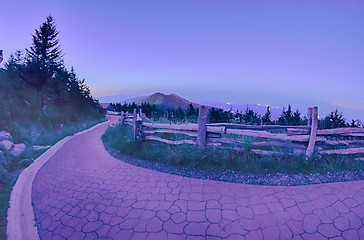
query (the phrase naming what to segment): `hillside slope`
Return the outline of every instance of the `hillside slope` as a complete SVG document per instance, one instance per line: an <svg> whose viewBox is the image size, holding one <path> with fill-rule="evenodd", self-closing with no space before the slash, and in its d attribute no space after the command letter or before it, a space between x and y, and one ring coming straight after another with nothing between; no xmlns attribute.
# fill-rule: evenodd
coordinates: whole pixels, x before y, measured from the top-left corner
<svg viewBox="0 0 364 240"><path fill-rule="evenodd" d="M179 108L185 109L190 105L188 104L192 103L193 107L197 108L201 107L201 105L187 100L175 94L171 94L167 95L157 92L159 93L155 93L150 96L140 100L135 103L137 104L148 103L152 105L154 104L157 105L162 106L166 108L176 109Z"/></svg>
<svg viewBox="0 0 364 240"><path fill-rule="evenodd" d="M91 91L84 81L78 78L73 68L67 70L62 59L63 53L60 48L57 37L58 33L53 19L50 15L32 37L33 43L30 48L26 49L26 54L19 50L10 56L9 60L5 62L4 68L0 68L0 239L6 239L6 215L9 204L10 192L20 172L34 161L38 156L52 145L67 135L71 135L104 120L105 112L91 95Z"/></svg>

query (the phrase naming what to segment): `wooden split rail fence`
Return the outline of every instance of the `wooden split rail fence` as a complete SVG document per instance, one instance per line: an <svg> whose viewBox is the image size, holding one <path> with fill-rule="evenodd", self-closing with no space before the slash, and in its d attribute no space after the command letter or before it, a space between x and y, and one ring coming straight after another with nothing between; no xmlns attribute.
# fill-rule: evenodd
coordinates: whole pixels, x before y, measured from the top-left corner
<svg viewBox="0 0 364 240"><path fill-rule="evenodd" d="M127 113L121 112L121 124L127 124L133 126L133 135L135 140L150 140L157 141L169 144L195 144L200 148L204 148L207 146L214 146L220 148L232 148L240 152L247 143L247 141L238 136L252 137L253 141L249 142L252 152L261 155L281 155L286 154L280 151L263 150L264 147L289 148L288 154L305 155L306 159L311 158L315 150L322 155L327 155L340 154L344 155L353 154L364 154L364 128L354 128L318 129L318 107L308 108L308 126L288 126L268 125L260 126L225 123L217 123L209 124L209 109L202 106L199 110L198 123L182 124L169 124L155 123L148 121L145 114L140 110L138 115L135 108L131 116ZM159 133L178 134L186 135L186 139L174 141L157 136L154 136ZM364 158L357 158L363 161ZM256 141L260 139L263 141Z"/></svg>

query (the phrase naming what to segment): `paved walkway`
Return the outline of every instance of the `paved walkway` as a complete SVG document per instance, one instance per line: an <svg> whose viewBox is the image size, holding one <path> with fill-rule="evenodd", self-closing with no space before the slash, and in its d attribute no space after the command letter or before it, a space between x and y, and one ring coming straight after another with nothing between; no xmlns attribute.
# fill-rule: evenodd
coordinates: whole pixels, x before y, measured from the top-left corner
<svg viewBox="0 0 364 240"><path fill-rule="evenodd" d="M32 196L40 239L207 239L351 239L364 239L364 181L292 187L260 186L228 183L182 177L140 168L123 162L112 157L105 151L100 137L106 129L106 125L78 137L65 144L39 171L33 183Z"/></svg>

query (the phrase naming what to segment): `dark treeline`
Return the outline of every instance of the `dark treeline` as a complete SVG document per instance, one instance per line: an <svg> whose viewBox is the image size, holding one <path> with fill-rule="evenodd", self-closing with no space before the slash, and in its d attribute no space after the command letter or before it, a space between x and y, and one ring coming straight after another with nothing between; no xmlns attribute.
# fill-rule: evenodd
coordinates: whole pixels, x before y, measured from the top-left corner
<svg viewBox="0 0 364 240"><path fill-rule="evenodd" d="M113 103L111 104L115 110L115 111L120 112L122 111L132 113L135 107L139 113L140 108L144 114L145 113L147 117L155 121L158 121L162 119L166 119L171 122L176 123L182 123L189 122L196 123L198 118L198 108L196 108L190 103L186 110L181 108L175 109L167 108L160 106L154 104L152 105L148 103L142 103L141 105L137 105L134 101L133 103L123 103L125 104L117 103Z"/></svg>
<svg viewBox="0 0 364 240"><path fill-rule="evenodd" d="M283 109L281 116L277 119L272 119L270 108L271 107L267 107L266 113L262 116L253 110L248 107L244 111L240 112L226 111L219 109L212 108L210 114L210 122L226 122L242 124L253 125L303 125L307 124L307 118L301 118L301 113L297 110L294 112L292 112L292 108L289 104L287 110Z"/></svg>
<svg viewBox="0 0 364 240"><path fill-rule="evenodd" d="M0 69L0 130L7 130L13 133L17 131L30 131L31 138L44 132L52 130L56 130L65 126L85 121L90 121L104 118L105 112L91 95L90 89L85 83L85 81L78 78L73 68L69 69L66 68L63 61L63 53L59 45L58 34L53 18L50 15L43 24L37 29L32 37L32 45L24 51L17 51L11 55L9 60L4 65L4 69Z"/></svg>
<svg viewBox="0 0 364 240"><path fill-rule="evenodd" d="M292 112L290 104L286 112L284 108L282 114L278 120L272 120L269 106L264 116L259 115L251 109L247 108L244 112L240 112L226 111L222 109L212 107L210 110L210 123L235 123L253 125L298 125L307 124L307 119L301 119L299 111ZM140 108L144 114L145 113L148 118L155 120L166 119L171 122L197 122L199 110L191 104L185 109L180 108L176 109L165 108L161 106L153 105L146 103L138 105L134 102L132 103L112 103L113 108L118 112L122 111L132 113L135 107L139 113Z"/></svg>
<svg viewBox="0 0 364 240"><path fill-rule="evenodd" d="M272 119L270 107L267 107L266 113L262 116L248 107L242 112L226 111L222 109L212 107L210 110L210 123L234 123L252 125L286 125L290 126L307 125L308 121L306 116L301 116L299 110L292 111L292 106L288 105L287 109L283 108L283 111L278 119ZM147 117L155 121L159 121L161 119L166 119L171 122L176 123L197 122L198 116L198 108L194 108L191 103L187 109L170 109L159 106L146 103L138 105L134 102L132 103L115 103L111 104L116 111L120 112L122 111L132 113L135 107L138 111L142 108L142 112L146 114ZM349 124L337 109L328 114L324 119L319 119L319 128L362 127L364 126L360 120L354 120Z"/></svg>

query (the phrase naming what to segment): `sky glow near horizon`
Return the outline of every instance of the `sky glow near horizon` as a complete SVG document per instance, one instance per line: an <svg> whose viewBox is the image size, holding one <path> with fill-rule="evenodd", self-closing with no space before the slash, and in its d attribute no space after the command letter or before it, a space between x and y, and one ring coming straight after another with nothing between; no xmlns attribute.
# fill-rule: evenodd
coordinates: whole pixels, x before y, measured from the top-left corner
<svg viewBox="0 0 364 240"><path fill-rule="evenodd" d="M310 106L319 106L320 116L338 107L348 119L357 118L364 119L364 1L215 1L100 1L26 1L15 0L1 3L2 19L0 23L0 49L4 50L4 62L15 49L23 50L31 45L31 36L50 13L54 17L59 31L60 42L65 54L65 62L68 67L74 66L79 78L85 78L95 97L114 95L129 97L148 95L156 92L173 93L197 102L234 102L284 107L290 104L303 111Z"/></svg>

